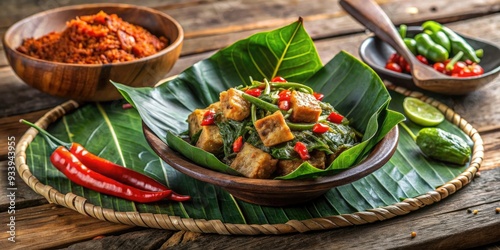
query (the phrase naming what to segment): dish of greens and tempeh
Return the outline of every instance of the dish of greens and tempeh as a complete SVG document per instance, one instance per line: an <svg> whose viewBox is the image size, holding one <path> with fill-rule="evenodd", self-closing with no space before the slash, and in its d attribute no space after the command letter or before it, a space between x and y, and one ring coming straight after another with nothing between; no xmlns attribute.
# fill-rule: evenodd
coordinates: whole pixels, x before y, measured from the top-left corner
<svg viewBox="0 0 500 250"><path fill-rule="evenodd" d="M188 116L189 134L192 144L215 155L232 168L249 178L272 178L289 174L299 167L303 162L307 161L313 166L319 169L324 169L330 165L341 152L356 145L362 136L349 125L349 121L342 115L338 113L332 105L321 101L323 96L304 84L288 82L282 78L276 77L270 82L266 79L262 82L252 80L252 85L235 87L221 92L219 101L203 109L196 109Z"/></svg>

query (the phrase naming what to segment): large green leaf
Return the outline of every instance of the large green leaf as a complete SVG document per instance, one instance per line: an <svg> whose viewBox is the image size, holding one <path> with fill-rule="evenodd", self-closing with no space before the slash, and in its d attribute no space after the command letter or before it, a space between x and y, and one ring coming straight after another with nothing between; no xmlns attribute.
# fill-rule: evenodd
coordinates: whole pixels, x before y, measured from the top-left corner
<svg viewBox="0 0 500 250"><path fill-rule="evenodd" d="M27 163L34 176L44 183L63 193L71 192L84 197L92 204L122 212L137 211L143 213L154 213L193 219L220 220L226 223L269 224L284 223L289 221L352 213L394 204L407 197L414 197L430 191L461 174L469 165L457 166L430 160L422 155L409 135L404 130L400 130L400 140L396 152L389 162L376 172L355 182L329 190L325 195L306 204L287 207L267 207L250 204L236 199L221 188L196 180L176 171L157 156L147 144L142 131L142 120L148 124L157 124L154 131L164 140L168 131L179 133L186 129L185 115L195 108L206 106L218 96L214 93L246 79L224 55L218 53L211 58L196 64L174 80L158 88L132 89L129 96L124 92L128 101L133 102L137 109L123 110L120 101L96 104L92 103L83 106L54 123L47 130L63 140L79 142L93 153L148 175L167 185L178 193L192 195L192 200L182 203L167 201L150 204L139 204L95 192L74 184L57 171L49 161L50 149L41 136L36 136L27 149ZM276 74L295 77L294 81L305 82L327 95L326 100L348 115L356 128L362 128L366 123L365 144L372 144L381 138L402 117L396 112L402 112L403 95L385 90L377 76L372 71L346 53L341 53L326 65L292 64L285 67L287 61L299 58L304 53L296 53L295 46L306 40L300 47L311 48L311 42L304 34L302 24L298 22L270 34L263 33L252 39L262 42L262 49L247 51L255 62L265 54L267 36L276 36L282 44L288 44L286 50L273 51L274 56L268 59L269 65L280 65L273 68L279 71L264 71L249 75L256 79L264 75L269 78ZM460 136L472 145L471 141L460 129L446 120L439 127ZM376 111L367 115L361 107L358 98L365 98ZM297 61L319 62L315 50L302 50L311 52ZM354 85L361 80L364 85L355 85L358 91L350 91L350 87L346 85L351 79ZM239 54L233 47L222 51L227 56ZM409 127L416 133L420 127L406 120ZM239 47L248 48L248 41L238 42ZM300 65L302 70L289 70L294 65ZM148 109L155 110L150 116L146 116ZM222 72L227 68L231 76ZM239 60L247 60L241 54ZM220 81L220 75L228 76ZM363 152L371 146L365 145ZM254 71L250 65L247 70ZM203 79L202 83L194 80ZM280 47L274 44L273 49ZM376 96L385 97L379 100ZM178 111L172 113L170 109Z"/></svg>
<svg viewBox="0 0 500 250"><path fill-rule="evenodd" d="M156 88L133 88L118 83L114 83L126 99L137 108L146 125L172 148L198 164L222 172L238 174L228 166L219 161L215 156L196 148L175 135L187 130L187 117L196 108L203 108L219 100L219 93L229 88L250 83L250 79L272 78L278 74L291 81L304 83L311 86L316 91L325 94L324 101L329 102L350 120L353 127L364 134L362 142L344 152L325 170L318 169L305 162L297 170L281 179L309 178L334 174L351 166L362 159L386 133L404 118L400 113L386 111L391 97L375 72L357 59L345 52L340 53L322 67L313 42L304 29L300 20L292 24L274 31L260 33L238 42L218 52L211 57L196 64L180 74L177 78Z"/></svg>
<svg viewBox="0 0 500 250"><path fill-rule="evenodd" d="M312 218L351 213L394 204L403 198L414 197L430 191L461 174L468 166L456 166L427 159L421 154L409 135L400 128L400 139L396 153L387 164L377 171L366 177L350 184L331 189L323 196L306 204L289 207L268 207L255 205L237 200L221 188L195 180L175 170L153 153L143 135L141 117L135 109L123 110L121 101L97 104L88 104L65 116L50 126L47 131L64 140L79 142L92 152L118 163L148 175L167 185L178 193L192 195L192 200L182 203L167 201L150 204L139 204L95 192L74 184L55 169L50 162L50 148L40 136L35 137L27 150L27 163L33 175L43 183L51 186L63 193L71 192L84 197L92 204L119 211L137 211L143 213L155 213L197 219L216 219L228 223L285 223L290 220ZM439 127L460 136L472 145L471 141L460 129L446 120ZM389 108L402 112L403 95L391 92L392 100ZM407 121L408 126L415 132L419 131L419 126Z"/></svg>

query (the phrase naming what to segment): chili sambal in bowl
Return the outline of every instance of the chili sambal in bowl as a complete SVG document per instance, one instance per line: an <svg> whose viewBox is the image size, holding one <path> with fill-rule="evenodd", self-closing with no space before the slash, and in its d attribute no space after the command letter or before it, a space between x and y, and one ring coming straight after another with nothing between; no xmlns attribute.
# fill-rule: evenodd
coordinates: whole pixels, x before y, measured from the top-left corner
<svg viewBox="0 0 500 250"><path fill-rule="evenodd" d="M500 54L500 48L492 43L475 38L468 37L457 33L446 26L433 21L426 21L420 26L407 26L403 24L398 27L399 32L408 48L420 62L447 76L453 77L457 79L453 86L449 86L448 90L444 89L436 93L456 95L466 94L482 87L493 80L500 72L500 58L494 55ZM362 60L369 65L383 78L394 84L413 90L424 90L414 85L409 66L404 58L398 54L389 44L383 41L376 35L363 41L359 49L359 53Z"/></svg>
<svg viewBox="0 0 500 250"><path fill-rule="evenodd" d="M123 98L109 81L117 81L130 86L139 87L152 86L165 77L180 56L184 35L183 30L179 23L167 14L145 7L123 4L85 4L58 8L42 12L26 18L14 24L8 29L3 38L6 56L14 72L28 85L54 96L83 101L107 101Z"/></svg>

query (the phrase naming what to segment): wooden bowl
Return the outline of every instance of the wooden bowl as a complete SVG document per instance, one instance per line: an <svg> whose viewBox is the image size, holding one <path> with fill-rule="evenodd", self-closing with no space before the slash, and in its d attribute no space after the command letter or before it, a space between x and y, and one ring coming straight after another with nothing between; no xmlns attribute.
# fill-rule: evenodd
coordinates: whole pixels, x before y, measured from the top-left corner
<svg viewBox="0 0 500 250"><path fill-rule="evenodd" d="M161 140L145 125L143 127L146 139L158 156L177 170L195 179L221 187L237 198L244 201L255 204L269 206L285 206L303 203L319 197L334 187L350 183L368 175L383 166L391 157L394 153L397 146L399 135L397 126L392 129L375 147L368 157L358 164L335 175L311 179L293 180L254 179L243 177L235 176L211 170L193 163L184 157L178 152L171 149Z"/></svg>
<svg viewBox="0 0 500 250"><path fill-rule="evenodd" d="M368 38L362 42L359 51L360 58L377 72L381 78L389 81L394 84L413 90L425 90L441 94L452 95L464 95L481 88L496 78L500 72L500 57L496 56L500 54L500 48L489 42L461 35L474 49L482 48L484 51L484 55L481 59L480 65L484 68L485 72L483 75L479 76L464 78L454 78L457 80L452 82L448 81L436 82L418 87L415 84L410 74L394 72L385 68L386 61L395 51L390 45L376 36ZM423 31L422 28L418 26L408 26L408 36L411 37Z"/></svg>
<svg viewBox="0 0 500 250"><path fill-rule="evenodd" d="M51 95L85 101L101 101L114 100L123 98L109 80L136 87L152 86L166 75L180 56L184 35L183 30L179 23L171 17L161 12L149 8L123 4L86 4L59 8L42 12L21 20L10 27L3 37L3 44L7 58L15 73L27 84ZM66 22L79 16L96 14L101 10L109 14L116 14L125 21L143 27L156 36L165 36L170 44L164 49L153 55L136 60L122 63L84 65L54 62L37 59L16 51L17 47L27 38L33 37L37 38L54 31L59 32L65 29Z"/></svg>

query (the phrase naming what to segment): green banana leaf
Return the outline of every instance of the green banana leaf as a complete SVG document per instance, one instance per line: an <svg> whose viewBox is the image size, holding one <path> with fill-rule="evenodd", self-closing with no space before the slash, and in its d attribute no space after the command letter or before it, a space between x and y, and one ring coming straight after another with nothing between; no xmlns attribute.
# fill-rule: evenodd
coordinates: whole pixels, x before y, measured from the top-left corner
<svg viewBox="0 0 500 250"><path fill-rule="evenodd" d="M299 220L351 213L394 204L405 198L414 197L428 192L460 175L469 165L457 166L428 159L422 155L410 136L400 128L400 139L396 152L389 162L380 169L358 181L329 190L326 194L306 204L296 205L288 207L269 207L250 204L236 199L221 188L196 180L177 171L161 160L150 148L143 135L141 117L135 109L124 110L120 101L103 103L91 103L83 106L50 125L48 132L63 140L79 142L91 152L117 163L145 174L159 181L179 193L190 195L192 199L185 202L164 201L150 204L140 204L98 193L74 184L52 166L49 159L51 153L50 148L41 136L36 136L27 149L27 163L32 174L43 183L52 187L62 193L72 193L84 197L92 204L117 211L163 214L185 218L219 220L225 223L262 224L268 223L275 224L285 223L290 220ZM445 130L458 135L472 145L471 139L456 126L445 120L439 127ZM402 112L403 95L390 91L392 98L389 108L396 111ZM406 123L415 134L421 127L406 120Z"/></svg>
<svg viewBox="0 0 500 250"><path fill-rule="evenodd" d="M118 83L113 83L122 94L139 112L144 122L155 134L172 148L199 165L218 171L238 175L238 173L209 153L198 149L176 136L188 129L186 119L195 108L204 108L219 100L219 93L231 87L250 84L251 79L271 79L278 75L294 82L302 82L310 86L316 91L325 94L324 101L330 103L350 120L353 127L364 134L362 142L344 152L325 170L318 169L305 162L293 173L278 179L314 178L319 176L334 174L349 167L362 160L381 139L398 123L404 119L401 114L386 110L390 100L390 96L380 79L371 69L357 59L345 52L340 53L324 66L322 66L313 42L304 29L301 20L274 31L259 33L223 49L211 57L194 65L182 73L176 78L155 88L134 88Z"/></svg>
<svg viewBox="0 0 500 250"><path fill-rule="evenodd" d="M428 192L460 175L469 165L458 166L435 161L423 156L413 140L404 130L400 129L400 139L394 156L380 169L362 179L330 190L324 195L306 204L283 207L268 207L251 204L236 199L222 188L193 179L177 171L159 158L150 148L143 135L142 124L158 124L155 133L166 140L168 131L177 134L185 130L185 114L198 107L205 107L218 97L215 93L235 84L232 80L245 81L247 77L232 70L227 78L211 78L221 75L221 68L231 68L229 61L215 54L213 58L200 62L171 82L161 85L158 92L147 89L136 89L133 104L137 109L123 110L121 101L86 104L50 125L48 131L62 140L79 142L91 152L112 161L148 175L181 194L191 195L192 199L185 202L164 201L150 204L141 204L102 194L74 184L52 166L49 159L51 151L41 136L36 136L27 149L27 164L34 177L62 193L71 192L85 198L92 204L117 211L162 214L196 219L219 220L225 223L246 224L279 224L294 220L300 220L352 213L394 204L405 198L414 197ZM381 86L380 80L369 68L345 53L341 53L323 67L306 64L290 64L287 68L277 67L275 73L262 71L262 76L269 77L276 74L290 76L293 81L306 82L327 96L327 100L347 114L356 128L361 128L365 124L372 124L364 130L366 144L374 144L401 119L403 95L383 88L377 92L375 88ZM304 35L302 24L298 22L284 28L281 34L263 34L280 37L290 45L284 55L274 51L276 58L269 58L268 63L285 65L288 60L299 58L306 50L310 55L297 61L319 62L315 50L295 49L295 44L310 43L309 37ZM371 115L357 112L360 106L355 95L367 98L377 109ZM148 117L144 116L142 105L152 100L164 100L162 95L170 92L168 103L153 103L155 112ZM445 121L438 127L458 135L472 145L470 138L451 122ZM334 85L336 81L347 82L350 78L355 85L359 81L368 82L367 86ZM416 133L421 127L406 120L407 125ZM293 69L293 65L308 68L307 73ZM382 96L392 100L379 101L375 96ZM366 145L361 154L365 153L371 145ZM223 50L226 56L236 53ZM168 109L176 109L177 113L168 113ZM237 46L244 47L246 42L239 42ZM266 45L257 51L264 53ZM203 83L195 82L197 78L202 79ZM341 98L334 98L339 91ZM355 91L348 88L360 88ZM192 92L196 93L193 100ZM131 101L130 95L126 100Z"/></svg>

